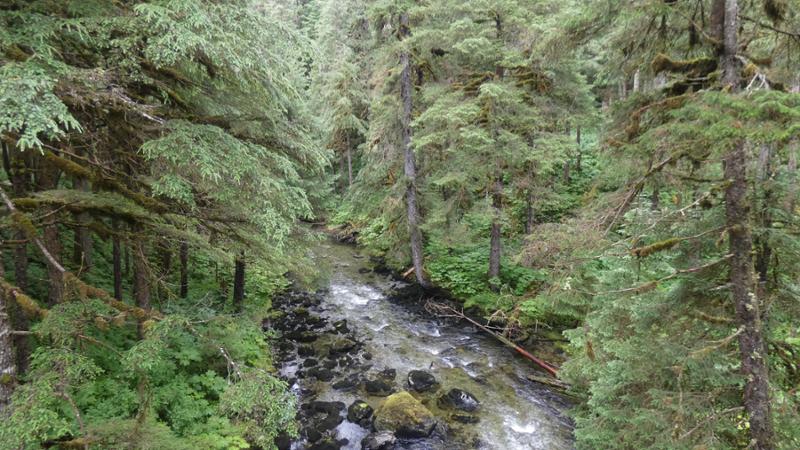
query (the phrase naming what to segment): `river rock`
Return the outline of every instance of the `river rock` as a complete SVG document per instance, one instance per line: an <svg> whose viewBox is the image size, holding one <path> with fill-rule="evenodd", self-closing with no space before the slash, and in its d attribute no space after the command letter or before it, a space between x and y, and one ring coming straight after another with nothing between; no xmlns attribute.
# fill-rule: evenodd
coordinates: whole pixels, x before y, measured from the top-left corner
<svg viewBox="0 0 800 450"><path fill-rule="evenodd" d="M332 387L337 390L347 392L354 391L360 383L359 377L356 375L352 375L333 383Z"/></svg>
<svg viewBox="0 0 800 450"><path fill-rule="evenodd" d="M474 424L479 422L479 417L471 415L463 414L452 414L450 417L451 420L457 422L467 424Z"/></svg>
<svg viewBox="0 0 800 450"><path fill-rule="evenodd" d="M304 357L315 356L316 352L313 346L307 344L303 344L303 345L298 346L298 355Z"/></svg>
<svg viewBox="0 0 800 450"><path fill-rule="evenodd" d="M331 370L324 367L320 368L321 367L314 367L307 371L308 376L312 376L320 381L327 382L331 381L333 379L334 375Z"/></svg>
<svg viewBox="0 0 800 450"><path fill-rule="evenodd" d="M344 319L333 322L333 326L335 331L340 334L346 334L350 332L346 319Z"/></svg>
<svg viewBox="0 0 800 450"><path fill-rule="evenodd" d="M392 368L387 368L382 371L378 374L382 379L393 382L395 380L397 373L396 369Z"/></svg>
<svg viewBox="0 0 800 450"><path fill-rule="evenodd" d="M349 406L347 412L347 420L351 422L359 424L363 427L368 428L370 424L374 410L369 404L361 400L357 400Z"/></svg>
<svg viewBox="0 0 800 450"><path fill-rule="evenodd" d="M436 419L428 409L408 392L403 391L387 397L375 413L374 427L376 431L381 432L385 431L392 432L397 437L410 439L428 437L436 427Z"/></svg>
<svg viewBox="0 0 800 450"><path fill-rule="evenodd" d="M319 361L313 358L309 358L305 360L302 365L304 367L308 367L317 366L319 363Z"/></svg>
<svg viewBox="0 0 800 450"><path fill-rule="evenodd" d="M291 447L291 438L286 432L282 432L274 439L274 443L278 450L289 450Z"/></svg>
<svg viewBox="0 0 800 450"><path fill-rule="evenodd" d="M308 447L308 450L338 450L347 445L350 442L346 439L338 440L338 441L332 438L326 438Z"/></svg>
<svg viewBox="0 0 800 450"><path fill-rule="evenodd" d="M418 392L426 392L435 389L439 385L433 374L422 370L413 370L409 372L407 379L408 384L411 389Z"/></svg>
<svg viewBox="0 0 800 450"><path fill-rule="evenodd" d="M342 337L333 340L330 345L330 354L341 353L345 353L350 351L354 349L357 345L357 343L351 339Z"/></svg>
<svg viewBox="0 0 800 450"><path fill-rule="evenodd" d="M286 334L285 337L293 341L304 343L314 342L319 337L315 333L308 331L304 331L296 330Z"/></svg>
<svg viewBox="0 0 800 450"><path fill-rule="evenodd" d="M379 378L374 380L367 380L364 384L364 388L366 392L370 394L375 396L384 397L390 395L394 390L393 386L388 382L383 379Z"/></svg>
<svg viewBox="0 0 800 450"><path fill-rule="evenodd" d="M448 407L464 411L471 412L477 410L480 404L478 400L469 392L459 389L452 389L439 398L439 406Z"/></svg>
<svg viewBox="0 0 800 450"><path fill-rule="evenodd" d="M391 432L386 431L378 433L372 434L364 438L361 442L361 450L391 450L395 448L396 438Z"/></svg>

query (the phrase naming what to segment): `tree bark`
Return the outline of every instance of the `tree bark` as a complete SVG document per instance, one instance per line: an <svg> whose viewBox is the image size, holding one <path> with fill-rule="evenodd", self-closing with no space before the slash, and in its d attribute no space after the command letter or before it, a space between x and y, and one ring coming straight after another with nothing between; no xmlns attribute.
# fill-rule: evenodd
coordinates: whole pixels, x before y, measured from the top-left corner
<svg viewBox="0 0 800 450"><path fill-rule="evenodd" d="M526 193L526 211L525 234L529 236L532 232L535 224L534 203L534 198L533 189L529 188Z"/></svg>
<svg viewBox="0 0 800 450"><path fill-rule="evenodd" d="M246 267L244 257L244 253L243 251L235 261L234 281L233 292L233 301L234 307L237 312L241 312L243 309L243 305L245 285L245 269Z"/></svg>
<svg viewBox="0 0 800 450"><path fill-rule="evenodd" d="M772 255L772 249L769 243L769 229L771 225L772 219L770 212L772 200L772 189L767 181L772 175L772 167L771 160L773 149L771 145L763 145L759 154L758 173L759 185L764 187L763 200L759 213L759 218L760 226L764 231L756 240L756 245L757 249L755 266L758 279L760 283L766 283L769 270L769 265Z"/></svg>
<svg viewBox="0 0 800 450"><path fill-rule="evenodd" d="M405 194L407 207L407 218L412 262L417 282L423 286L429 286L429 282L425 276L423 265L423 237L419 227L420 217L417 200L416 169L415 155L411 144L412 134L411 129L412 99L411 65L409 51L404 48L400 55L401 73L400 78L400 94L402 106L401 125L402 143L404 154L404 172L406 183L406 190ZM400 36L403 41L410 35L408 14L404 12L400 16Z"/></svg>
<svg viewBox="0 0 800 450"><path fill-rule="evenodd" d="M579 172L582 171L582 152L581 131L581 127L579 124L576 128L576 132L577 154L576 159L575 170Z"/></svg>
<svg viewBox="0 0 800 450"><path fill-rule="evenodd" d="M640 78L641 74L639 69L637 69L634 74L633 79L633 92L637 94L640 90Z"/></svg>
<svg viewBox="0 0 800 450"><path fill-rule="evenodd" d="M148 278L148 264L144 244L140 238L133 238L131 245L131 249L133 260L134 281L133 286L134 296L137 306L145 310L149 311L151 307L150 287ZM138 327L138 333L140 339L144 338L144 330L140 321ZM137 227L135 231L140 232L142 227Z"/></svg>
<svg viewBox="0 0 800 450"><path fill-rule="evenodd" d="M112 258L113 270L114 298L122 301L122 269L121 246L120 239L117 234L119 230L119 225L115 221L111 224L115 233L112 238Z"/></svg>
<svg viewBox="0 0 800 450"><path fill-rule="evenodd" d="M735 91L740 81L739 70L739 63L737 58L738 46L738 12L739 14L738 0L724 0L723 39L723 43L721 55L722 80L723 86L728 86Z"/></svg>
<svg viewBox="0 0 800 450"><path fill-rule="evenodd" d="M11 332L13 329L9 314L10 304L13 302L8 298L12 295L0 287L0 418L6 418L9 412L8 408L11 402L11 397L16 386L17 374L17 367L15 349ZM4 278L4 272L0 274L0 278ZM0 271L3 271L2 266L0 266Z"/></svg>
<svg viewBox="0 0 800 450"><path fill-rule="evenodd" d="M26 174L27 166L25 157L18 149L10 150L6 142L1 142L2 147L4 168L12 185L14 198L24 197L29 185ZM14 276L17 287L24 292L29 288L28 281L28 273L27 237L21 229L14 232L14 238L20 242L13 247ZM30 348L29 337L25 335L18 335L13 337L16 353L16 370L18 375L26 374L30 357ZM26 332L29 328L29 320L16 302L9 302L5 311L8 315L12 329ZM5 278L5 272L0 262L0 267L3 271L2 277Z"/></svg>
<svg viewBox="0 0 800 450"><path fill-rule="evenodd" d="M84 273L90 271L92 264L92 240L89 228L85 225L90 221L90 214L83 212L75 215L76 220L80 225L75 228L74 244L73 249L73 262L76 267L80 267L78 274ZM84 191L89 191L89 184L88 180L76 177L73 181L73 189Z"/></svg>
<svg viewBox="0 0 800 450"><path fill-rule="evenodd" d="M24 155L17 149L10 148L6 142L0 142L2 146L4 168L12 185L12 190L14 198L25 197L29 185L27 171L27 163ZM27 246L25 233L21 230L16 230L14 238L21 242L14 247L14 272L16 285L24 291L28 291L28 279L27 275L28 263Z"/></svg>
<svg viewBox="0 0 800 450"><path fill-rule="evenodd" d="M493 279L499 277L500 271L500 265L502 249L502 225L501 221L502 209L502 198L503 182L501 177L497 176L494 182L492 197L492 206L493 218L491 228L489 261L488 278ZM493 284L492 289L500 287Z"/></svg>
<svg viewBox="0 0 800 450"><path fill-rule="evenodd" d="M352 188L353 182L352 154L350 140L349 135L346 140L346 154L348 174L348 182L349 180L348 188Z"/></svg>
<svg viewBox="0 0 800 450"><path fill-rule="evenodd" d="M774 447L769 398L768 371L766 357L767 351L762 334L759 302L754 290L753 262L751 258L752 246L747 198L746 159L744 143L740 143L725 159L725 175L730 184L725 191L726 213L730 251L732 255L730 266L730 280L737 321L743 330L739 337L739 345L742 362L741 369L745 376L744 407L749 416L751 443L750 447L759 450L770 450Z"/></svg>
<svg viewBox="0 0 800 450"><path fill-rule="evenodd" d="M180 246L180 253L179 257L180 261L180 298L187 298L188 294L188 243L182 242Z"/></svg>
<svg viewBox="0 0 800 450"><path fill-rule="evenodd" d="M62 250L62 244L57 222L58 216L56 207L48 207L47 212L51 214L43 228L43 236L42 241L49 253L57 264L48 264L48 304L51 306L62 303L65 289L64 282L64 271L61 266ZM36 187L41 190L55 189L58 185L58 181L60 176L60 170L56 167L48 163L44 158L40 158L39 163L36 180Z"/></svg>

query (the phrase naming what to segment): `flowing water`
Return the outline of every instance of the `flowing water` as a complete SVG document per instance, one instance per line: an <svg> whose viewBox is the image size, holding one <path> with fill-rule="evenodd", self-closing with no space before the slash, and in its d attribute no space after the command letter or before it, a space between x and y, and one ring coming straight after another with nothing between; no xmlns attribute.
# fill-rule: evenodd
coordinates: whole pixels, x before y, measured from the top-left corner
<svg viewBox="0 0 800 450"><path fill-rule="evenodd" d="M369 370L373 372L389 368L397 371L397 390L405 389L406 377L409 371L417 369L430 371L442 385L437 392L423 401L440 420L439 432L427 439L399 443L398 447L408 449L540 449L555 450L572 448L571 424L565 413L568 404L556 394L527 380L526 375L536 371L532 364L471 326L437 319L423 309L392 298L392 292L402 285L389 275L375 274L368 259L359 253L358 248L328 241L315 249L313 257L322 274L319 286L323 299L316 311L330 322L346 318L349 327L363 346L359 352L371 354ZM308 378L298 378L294 381L301 359L289 360L282 369L285 377L293 379L293 389L298 393L302 391L301 400L340 401L348 405L357 399L363 399L376 409L384 398L367 395L362 388L346 393L332 388L331 384ZM458 388L472 393L480 402L478 424L464 424L448 421L449 413L438 408L435 398L452 388ZM359 450L361 440L371 432L344 419L332 432L337 438L349 440L342 448ZM304 448L310 444L302 441L294 444L293 448Z"/></svg>

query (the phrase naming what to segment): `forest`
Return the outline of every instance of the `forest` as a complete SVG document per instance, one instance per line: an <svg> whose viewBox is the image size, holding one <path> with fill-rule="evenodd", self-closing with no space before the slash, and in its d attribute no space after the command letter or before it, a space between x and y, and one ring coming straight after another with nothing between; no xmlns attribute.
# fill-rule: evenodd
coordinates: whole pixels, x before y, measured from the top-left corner
<svg viewBox="0 0 800 450"><path fill-rule="evenodd" d="M687 449L798 449L800 439L800 0L0 0L0 450L43 449Z"/></svg>

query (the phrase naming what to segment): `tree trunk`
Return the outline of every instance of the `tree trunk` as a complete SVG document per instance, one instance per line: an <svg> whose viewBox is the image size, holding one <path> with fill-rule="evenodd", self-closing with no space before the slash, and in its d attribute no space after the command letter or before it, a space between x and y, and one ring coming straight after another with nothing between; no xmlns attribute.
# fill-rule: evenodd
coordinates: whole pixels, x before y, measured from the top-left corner
<svg viewBox="0 0 800 450"><path fill-rule="evenodd" d="M533 189L529 188L526 193L526 211L525 234L529 236L532 232L535 224L534 201Z"/></svg>
<svg viewBox="0 0 800 450"><path fill-rule="evenodd" d="M120 237L117 234L119 230L119 225L115 221L111 224L115 233L112 238L112 254L114 294L114 298L122 301L122 272L121 249Z"/></svg>
<svg viewBox="0 0 800 450"><path fill-rule="evenodd" d="M46 223L43 228L43 241L44 245L57 264L61 265L62 251L62 245L58 225L58 220L57 207L52 206L45 209L49 216ZM65 289L63 271L51 264L48 264L48 305L51 306L61 303L63 299ZM36 180L36 187L40 190L45 190L57 188L60 175L60 170L40 157Z"/></svg>
<svg viewBox="0 0 800 450"><path fill-rule="evenodd" d="M347 187L352 188L353 182L352 154L350 140L349 135L346 140L346 154L348 174L348 179L349 183Z"/></svg>
<svg viewBox="0 0 800 450"><path fill-rule="evenodd" d="M234 308L237 312L241 312L243 309L243 305L245 285L245 267L244 253L243 251L235 261L234 283L233 290L233 302Z"/></svg>
<svg viewBox="0 0 800 450"><path fill-rule="evenodd" d="M579 124L576 129L576 133L577 153L576 159L575 170L579 172L582 171L582 152L581 131L581 127Z"/></svg>
<svg viewBox="0 0 800 450"><path fill-rule="evenodd" d="M4 168L12 185L14 197L24 197L28 189L27 174L26 176L27 164L23 154L17 149L10 150L5 142L0 142L2 146ZM27 237L21 229L14 232L14 237L18 242L13 249L14 276L17 287L24 292L29 288L27 275L28 270ZM16 352L16 371L18 375L26 374L30 357L30 348L29 337L24 334L12 337ZM8 301L5 311L9 316L9 323L13 330L26 331L30 328L28 319L17 303ZM2 270L2 278L5 278L5 270L0 261L0 270Z"/></svg>
<svg viewBox="0 0 800 450"><path fill-rule="evenodd" d="M133 260L134 282L133 284L134 296L137 306L145 310L151 310L150 299L150 287L148 278L148 264L144 246L142 239L134 237L131 244L131 249ZM144 338L144 330L141 321L138 325L138 333L140 339ZM140 232L141 228L137 227L136 231Z"/></svg>
<svg viewBox="0 0 800 450"><path fill-rule="evenodd" d="M182 242L180 246L180 297L185 299L188 295L188 242Z"/></svg>
<svg viewBox="0 0 800 450"><path fill-rule="evenodd" d="M744 406L749 417L751 442L750 448L761 450L772 450L772 428L770 412L768 374L766 357L767 351L762 334L759 302L754 290L754 276L751 256L752 246L747 199L746 159L744 143L740 143L725 159L725 175L730 184L725 191L726 213L731 257L730 270L730 280L737 321L743 330L739 337L739 345L742 362L741 367L745 377Z"/></svg>
<svg viewBox="0 0 800 450"><path fill-rule="evenodd" d="M75 214L75 219L80 225L75 228L75 232L73 248L73 262L76 267L79 267L78 274L87 272L91 269L92 263L92 241L89 228L83 224L88 224L92 217L86 212ZM84 191L89 191L89 185L88 180L76 177L73 181L73 189Z"/></svg>
<svg viewBox="0 0 800 450"><path fill-rule="evenodd" d="M502 226L501 222L502 208L502 198L503 182L501 176L498 175L495 180L493 188L492 201L493 218L491 228L490 247L488 277L492 279L498 278L500 273L501 249L502 244L501 240ZM493 289L500 287L493 283Z"/></svg>
<svg viewBox="0 0 800 450"><path fill-rule="evenodd" d="M415 154L411 144L412 89L410 56L407 50L403 50L400 56L401 73L400 78L400 93L402 105L401 130L404 155L404 173L406 181L406 190L405 194L407 206L407 219L413 268L417 282L423 286L430 286L425 276L423 265L423 237L419 228L420 216L417 201L416 170ZM402 40L410 35L408 14L404 12L400 16L400 34Z"/></svg>
<svg viewBox="0 0 800 450"><path fill-rule="evenodd" d="M5 291L5 289L0 288L0 418L6 418L9 412L8 408L10 404L12 394L16 385L17 375L17 366L12 335L13 328L9 315L10 306L12 302L10 298L12 294ZM5 273L0 273L0 278L4 278ZM0 271L3 271L2 266L0 266Z"/></svg>
<svg viewBox="0 0 800 450"><path fill-rule="evenodd" d="M739 14L738 0L724 0L723 43L721 55L722 80L723 86L729 86L735 91L740 81L739 72L739 63L737 59L738 45L738 12Z"/></svg>
<svg viewBox="0 0 800 450"><path fill-rule="evenodd" d="M759 213L759 217L760 227L765 231L756 240L756 245L757 249L755 266L758 279L760 283L766 283L769 269L769 265L772 255L772 251L769 241L769 227L771 226L772 218L770 212L772 205L772 189L767 181L772 175L772 167L771 160L773 148L769 145L763 145L760 152L758 166L758 173L759 185L764 187L763 200Z"/></svg>
<svg viewBox="0 0 800 450"><path fill-rule="evenodd" d="M634 93L638 93L640 90L640 78L641 74L639 69L637 69L634 74L633 79L633 88L632 88Z"/></svg>
<svg viewBox="0 0 800 450"><path fill-rule="evenodd" d="M2 141L3 160L5 169L12 185L14 197L24 197L28 189L27 163L24 155L17 149L10 149L6 143ZM16 230L14 236L20 243L15 246L14 251L14 272L16 285L23 291L27 291L29 287L27 274L29 262L27 252L27 238L23 230Z"/></svg>
<svg viewBox="0 0 800 450"><path fill-rule="evenodd" d="M787 168L788 176L789 177L785 207L788 212L792 214L796 207L798 192L797 167L798 167L797 153L800 148L800 143L796 140L789 143L789 152Z"/></svg>

